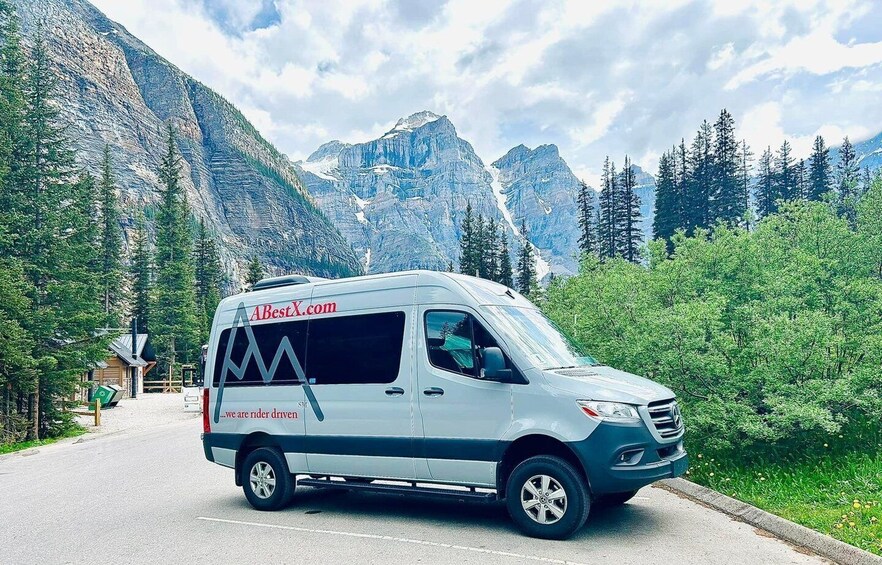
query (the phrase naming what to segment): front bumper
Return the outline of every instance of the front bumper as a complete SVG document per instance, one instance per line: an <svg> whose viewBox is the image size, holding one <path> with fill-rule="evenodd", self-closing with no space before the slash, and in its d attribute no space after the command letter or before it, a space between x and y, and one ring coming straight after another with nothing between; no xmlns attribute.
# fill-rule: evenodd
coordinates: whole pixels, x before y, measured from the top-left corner
<svg viewBox="0 0 882 565"><path fill-rule="evenodd" d="M636 490L661 479L677 477L684 474L688 468L688 456L683 447L682 436L669 442L658 442L642 421L634 424L616 424L603 421L587 439L567 443L580 460L587 474L591 492L595 496Z"/></svg>

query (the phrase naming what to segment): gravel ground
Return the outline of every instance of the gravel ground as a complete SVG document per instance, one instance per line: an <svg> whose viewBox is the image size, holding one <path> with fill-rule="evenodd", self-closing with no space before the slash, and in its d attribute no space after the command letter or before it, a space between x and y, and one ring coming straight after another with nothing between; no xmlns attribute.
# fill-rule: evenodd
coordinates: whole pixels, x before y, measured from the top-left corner
<svg viewBox="0 0 882 565"><path fill-rule="evenodd" d="M77 415L77 421L90 432L82 439L88 439L92 436L114 433L136 431L152 429L162 425L178 422L185 420L199 418L200 412L185 412L183 408L183 397L181 393L144 393L133 399L122 399L116 407L108 409L101 409L101 423L99 427L94 426L94 416Z"/></svg>

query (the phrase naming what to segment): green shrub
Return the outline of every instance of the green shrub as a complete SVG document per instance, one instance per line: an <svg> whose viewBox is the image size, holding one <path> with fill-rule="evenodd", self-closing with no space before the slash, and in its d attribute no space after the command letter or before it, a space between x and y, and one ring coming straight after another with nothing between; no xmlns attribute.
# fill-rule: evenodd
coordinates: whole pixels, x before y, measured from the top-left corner
<svg viewBox="0 0 882 565"><path fill-rule="evenodd" d="M798 453L823 443L823 438L857 429L855 446L868 434L878 436L878 423L882 418L882 263L882 185L877 184L865 198L858 230L854 231L825 204L800 202L783 206L780 214L766 218L753 232L719 226L711 233L699 232L693 237L675 236L673 253L669 258L662 242L651 243L648 267L617 260L601 263L591 257L584 260L578 276L556 281L548 290L543 306L550 316L575 336L602 362L654 379L672 388L681 400L688 428L687 441L709 452L737 451L741 457L774 452Z"/></svg>

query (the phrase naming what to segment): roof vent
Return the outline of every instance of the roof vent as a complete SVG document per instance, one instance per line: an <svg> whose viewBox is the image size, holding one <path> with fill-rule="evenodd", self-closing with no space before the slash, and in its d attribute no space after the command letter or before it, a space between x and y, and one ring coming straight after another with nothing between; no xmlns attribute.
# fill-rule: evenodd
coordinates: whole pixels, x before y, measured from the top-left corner
<svg viewBox="0 0 882 565"><path fill-rule="evenodd" d="M326 279L319 277L310 277L303 275L284 275L284 276L265 278L253 284L251 288L252 291L263 290L281 287L305 284L321 281Z"/></svg>

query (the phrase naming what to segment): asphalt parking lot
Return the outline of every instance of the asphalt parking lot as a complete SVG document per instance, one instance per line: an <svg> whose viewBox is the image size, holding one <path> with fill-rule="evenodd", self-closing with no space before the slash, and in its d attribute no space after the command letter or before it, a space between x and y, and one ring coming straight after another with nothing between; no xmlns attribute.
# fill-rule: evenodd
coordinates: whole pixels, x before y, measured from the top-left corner
<svg viewBox="0 0 882 565"><path fill-rule="evenodd" d="M180 420L147 428L134 426L105 435L87 436L77 443L67 442L0 458L0 560L3 564L36 563L382 563L626 563L691 564L824 563L752 527L659 488L645 488L626 506L593 513L583 531L564 542L526 538L514 531L503 506L299 488L291 506L281 512L263 513L252 510L233 480L232 471L205 461L199 438L201 423L197 414Z"/></svg>

